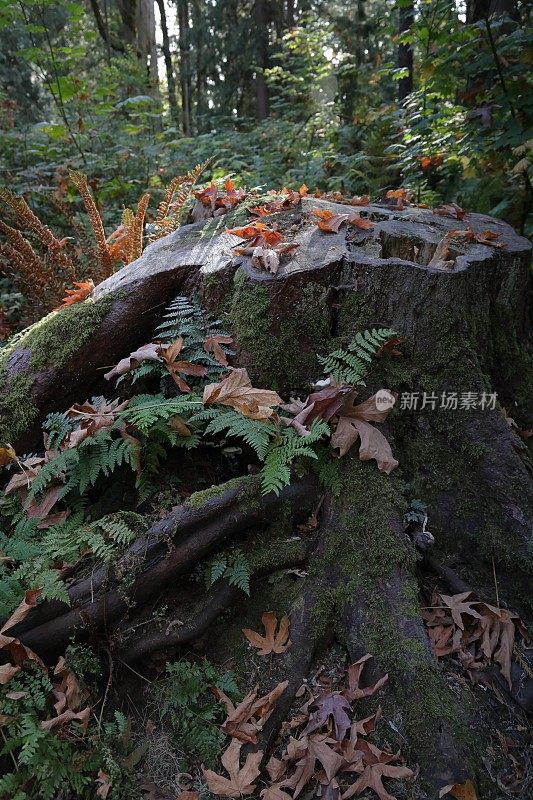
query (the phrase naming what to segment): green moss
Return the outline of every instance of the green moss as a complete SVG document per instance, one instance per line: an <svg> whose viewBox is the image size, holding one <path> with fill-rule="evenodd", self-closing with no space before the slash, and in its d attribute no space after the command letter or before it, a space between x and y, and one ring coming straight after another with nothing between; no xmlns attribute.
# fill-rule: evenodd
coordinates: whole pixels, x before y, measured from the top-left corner
<svg viewBox="0 0 533 800"><path fill-rule="evenodd" d="M27 349L31 352L26 369L15 374L9 381L6 392L2 400L2 406L5 410L5 417L0 424L0 441L14 441L38 417L39 412L32 399L31 392L34 381L33 376L51 365L57 367L62 365L86 342L108 313L114 297L108 296L95 302L88 301L53 312L13 338L10 342L0 353L0 385L5 385L7 381L9 356L17 349Z"/></svg>
<svg viewBox="0 0 533 800"><path fill-rule="evenodd" d="M221 484L216 484L203 490L193 493L187 500L185 504L193 508L198 508L203 506L210 500L221 495L225 492L235 488L243 488L239 495L239 505L241 509L258 509L261 503L260 498L260 476L239 476Z"/></svg>
<svg viewBox="0 0 533 800"><path fill-rule="evenodd" d="M277 284L266 285L250 282L242 271L238 270L235 275L233 291L226 307L230 325L237 337L239 345L249 357L251 374L259 377L262 383L282 393L307 383L321 373L316 355L328 350L330 339L330 323L324 287L311 283L305 287L298 301L289 310L281 292L289 291Z"/></svg>

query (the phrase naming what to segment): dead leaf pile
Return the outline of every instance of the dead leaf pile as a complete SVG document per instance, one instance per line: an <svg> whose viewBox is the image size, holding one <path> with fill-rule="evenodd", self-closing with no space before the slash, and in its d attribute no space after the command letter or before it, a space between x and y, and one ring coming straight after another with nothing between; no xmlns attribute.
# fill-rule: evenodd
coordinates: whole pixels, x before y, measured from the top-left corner
<svg viewBox="0 0 533 800"><path fill-rule="evenodd" d="M277 274L282 256L295 251L299 245L291 242L284 242L282 233L275 227L271 228L262 222L257 221L240 228L228 229L226 232L246 240L246 245L232 248L235 254L251 256L252 264L256 268L269 271L273 274Z"/></svg>
<svg viewBox="0 0 533 800"><path fill-rule="evenodd" d="M228 406L233 408L245 416L258 420L265 420L273 418L275 413L273 407L281 404L282 400L276 392L252 387L247 371L243 368L232 368L228 376L218 383L209 384L204 388L203 399L204 406L216 403Z"/></svg>
<svg viewBox="0 0 533 800"><path fill-rule="evenodd" d="M330 233L337 233L341 225L345 223L352 225L362 230L371 230L375 225L368 219L360 217L360 215L355 213L345 213L337 214L330 210L326 209L313 209L312 213L317 219L316 223L321 230Z"/></svg>
<svg viewBox="0 0 533 800"><path fill-rule="evenodd" d="M383 389L361 403L354 405L357 394L353 387L336 386L331 382L330 386L308 396L305 402L296 400L281 407L293 415L292 419L282 418L286 423L295 427L302 436L309 433L308 425L315 419L319 418L332 424L334 429L331 439L331 447L338 450L339 457L344 456L359 439L359 451L359 457L363 460L375 459L380 470L388 474L399 464L394 457L389 443L384 435L372 423L380 423L385 421L397 398L396 394ZM384 399L388 400L386 404L379 403Z"/></svg>
<svg viewBox="0 0 533 800"><path fill-rule="evenodd" d="M194 193L196 202L191 212L191 218L193 222L200 222L210 218L222 216L243 200L246 196L246 191L243 189L236 189L234 182L230 177L224 183L224 192L220 191L216 183L213 180L207 187L200 191Z"/></svg>
<svg viewBox="0 0 533 800"><path fill-rule="evenodd" d="M281 190L281 197L266 204L254 207L249 209L251 214L260 217L264 217L287 209L296 206L308 192L308 188L304 183L297 192L286 187Z"/></svg>
<svg viewBox="0 0 533 800"><path fill-rule="evenodd" d="M478 600L470 591L450 596L434 592L431 607L422 610L432 650L437 659L451 655L455 656L474 684L482 683L492 688L490 680L483 672L491 663L497 663L510 689L512 685L511 665L517 632L524 640L528 640L528 633L523 623L517 615L504 608L500 608Z"/></svg>
<svg viewBox="0 0 533 800"><path fill-rule="evenodd" d="M381 800L395 800L382 781L388 778L405 779L414 777L413 771L401 763L400 752L394 752L387 746L380 748L365 738L374 732L381 717L381 707L372 715L363 719L355 719L351 705L355 701L372 695L384 685L388 677L384 676L373 685L360 687L361 674L371 655L366 655L348 668L348 684L343 690L322 689L302 706L294 718L283 726L292 730L305 725L298 737L291 735L280 756L271 755L266 767L269 778L268 786L260 792L263 800L295 800L313 779L320 787L321 797L336 800L357 796L370 787ZM228 714L221 730L233 738L221 760L228 777L202 767L210 791L220 797L236 797L252 794L256 788L263 752L248 753L242 765L241 750L243 743L257 743L257 734L271 715L278 700L288 686L288 682L279 683L269 694L257 698L257 686L237 706L219 689L213 688L216 697L225 703ZM271 611L263 615L266 636L261 637L253 631L245 630L245 634L255 646L265 649L264 656L274 651L276 617ZM284 638L288 633L288 624L280 623ZM263 648L264 640L269 645ZM355 782L348 782L356 776Z"/></svg>

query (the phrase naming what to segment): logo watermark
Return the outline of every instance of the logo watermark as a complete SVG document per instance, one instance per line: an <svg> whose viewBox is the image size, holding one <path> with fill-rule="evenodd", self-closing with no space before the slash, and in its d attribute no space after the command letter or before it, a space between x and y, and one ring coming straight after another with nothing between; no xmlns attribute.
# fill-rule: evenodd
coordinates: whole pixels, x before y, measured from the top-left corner
<svg viewBox="0 0 533 800"><path fill-rule="evenodd" d="M433 393L414 391L416 392L402 392L400 396L399 409L404 410L434 410L438 409L451 410L496 410L497 393L475 392L451 392ZM388 406L378 405L377 397L380 393L389 394L386 390L382 390L376 394L376 405L380 409L390 408L395 402Z"/></svg>

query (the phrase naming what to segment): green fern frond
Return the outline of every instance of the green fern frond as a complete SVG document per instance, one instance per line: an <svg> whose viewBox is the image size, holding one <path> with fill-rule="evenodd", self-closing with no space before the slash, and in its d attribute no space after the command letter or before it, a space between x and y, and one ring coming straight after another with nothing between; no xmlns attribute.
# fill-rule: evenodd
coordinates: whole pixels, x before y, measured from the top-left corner
<svg viewBox="0 0 533 800"><path fill-rule="evenodd" d="M232 436L240 439L250 446L256 453L260 460L264 461L270 444L279 434L277 427L271 422L251 419L233 410L219 409L213 409L207 414L203 411L191 418L190 423L194 424L201 419L211 419L204 432L204 437L213 434L218 434L224 432L226 436Z"/></svg>
<svg viewBox="0 0 533 800"><path fill-rule="evenodd" d="M297 459L304 458L317 459L317 455L312 445L318 443L323 436L330 436L329 426L321 420L315 420L311 426L310 433L306 436L301 436L293 427L287 427L283 431L279 440L271 446L266 456L262 470L262 494L273 492L277 495L283 487L290 483L290 467Z"/></svg>
<svg viewBox="0 0 533 800"><path fill-rule="evenodd" d="M325 374L331 375L337 383L358 386L365 386L364 379L368 372L372 358L385 343L398 334L395 331L387 328L379 328L357 333L345 349L338 349L325 356L318 356L319 362L322 366Z"/></svg>

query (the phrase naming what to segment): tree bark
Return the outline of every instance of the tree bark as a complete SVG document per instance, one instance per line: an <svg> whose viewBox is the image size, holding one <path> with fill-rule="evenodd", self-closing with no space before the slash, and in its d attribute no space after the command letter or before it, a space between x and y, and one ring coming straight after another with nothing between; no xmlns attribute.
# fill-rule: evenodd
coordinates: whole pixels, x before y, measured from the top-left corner
<svg viewBox="0 0 533 800"><path fill-rule="evenodd" d="M268 118L269 114L269 94L264 72L268 68L269 64L268 0L255 0L254 7L255 36L256 42L256 61L257 65L255 81L256 89L256 104L257 116L259 120L264 120Z"/></svg>
<svg viewBox="0 0 533 800"><path fill-rule="evenodd" d="M180 79L181 95L182 117L182 129L185 136L190 137L192 134L192 109L191 86L191 72L189 47L190 49L189 8L188 0L177 0L179 35Z"/></svg>
<svg viewBox="0 0 533 800"><path fill-rule="evenodd" d="M173 123L177 128L179 125L179 113L176 96L176 85L172 62L167 22L165 6L164 0L156 0L159 9L161 25L162 39L162 48L165 64L167 84L167 92L170 116Z"/></svg>

